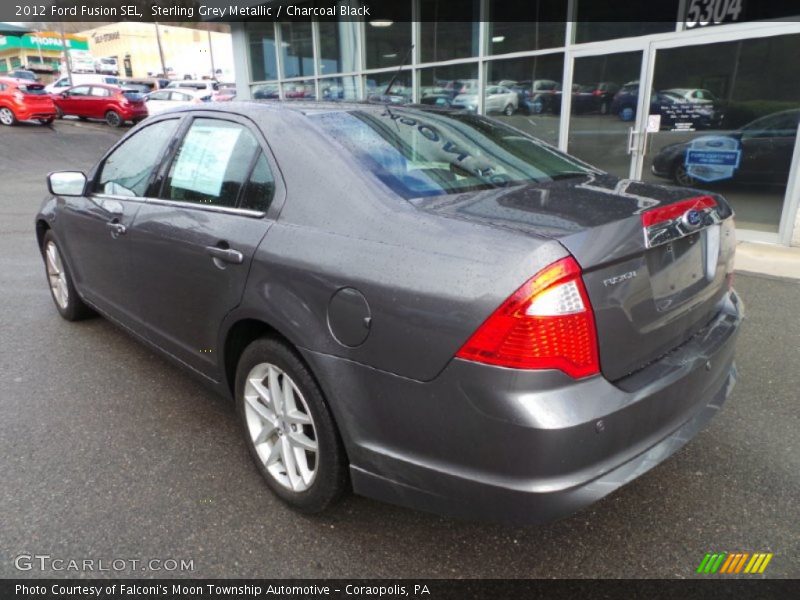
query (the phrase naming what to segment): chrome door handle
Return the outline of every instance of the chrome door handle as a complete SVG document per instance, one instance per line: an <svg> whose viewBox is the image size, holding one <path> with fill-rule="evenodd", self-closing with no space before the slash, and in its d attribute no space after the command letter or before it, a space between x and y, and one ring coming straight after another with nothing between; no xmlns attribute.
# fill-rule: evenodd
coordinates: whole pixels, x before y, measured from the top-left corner
<svg viewBox="0 0 800 600"><path fill-rule="evenodd" d="M234 264L241 264L243 261L243 254L239 251L228 248L223 248L216 246L207 246L206 249L207 253L215 259Z"/></svg>
<svg viewBox="0 0 800 600"><path fill-rule="evenodd" d="M111 234L115 237L119 235L123 235L127 232L127 228L122 224L116 221L113 221L106 223L107 228L111 230Z"/></svg>

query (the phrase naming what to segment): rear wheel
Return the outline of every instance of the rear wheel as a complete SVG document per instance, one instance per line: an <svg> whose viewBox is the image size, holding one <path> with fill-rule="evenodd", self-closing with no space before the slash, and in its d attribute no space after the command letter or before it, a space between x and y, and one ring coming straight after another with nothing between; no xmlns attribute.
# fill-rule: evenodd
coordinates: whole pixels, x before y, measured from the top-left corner
<svg viewBox="0 0 800 600"><path fill-rule="evenodd" d="M241 417L246 442L260 472L273 492L292 507L304 512L313 513L322 511L341 496L347 485L347 460L335 424L319 387L306 366L288 346L276 339L262 338L254 342L245 349L238 363L235 388L237 409Z"/></svg>
<svg viewBox="0 0 800 600"><path fill-rule="evenodd" d="M54 235L49 230L44 237L42 251L51 295L58 311L63 318L70 321L80 320L93 315L93 311L85 305L76 292L71 275L62 257Z"/></svg>
<svg viewBox="0 0 800 600"><path fill-rule="evenodd" d="M6 107L2 107L4 108L0 108L0 123L7 126L12 126L17 124L17 119L15 115L12 110Z"/></svg>
<svg viewBox="0 0 800 600"><path fill-rule="evenodd" d="M120 127L125 123L121 116L117 112L113 110L106 111L105 118L107 124L113 127Z"/></svg>

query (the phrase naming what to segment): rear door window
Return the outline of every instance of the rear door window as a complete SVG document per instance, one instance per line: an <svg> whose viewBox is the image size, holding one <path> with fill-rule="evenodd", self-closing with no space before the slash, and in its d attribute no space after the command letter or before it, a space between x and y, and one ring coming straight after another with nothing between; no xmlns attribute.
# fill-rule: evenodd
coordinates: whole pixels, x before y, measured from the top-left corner
<svg viewBox="0 0 800 600"><path fill-rule="evenodd" d="M145 195L151 176L158 165L165 147L175 134L179 119L171 119L152 124L135 133L113 151L105 161L96 180L95 193L135 197L141 197Z"/></svg>
<svg viewBox="0 0 800 600"><path fill-rule="evenodd" d="M90 86L78 86L73 88L68 92L70 96L88 96L90 93Z"/></svg>
<svg viewBox="0 0 800 600"><path fill-rule="evenodd" d="M263 152L260 152L242 197L240 208L258 211L266 212L270 205L274 196L275 188L275 181L267 159Z"/></svg>
<svg viewBox="0 0 800 600"><path fill-rule="evenodd" d="M259 146L253 134L241 124L217 119L198 118L193 121L182 142L170 167L163 195L163 199L227 207L236 207L241 189L244 185Z"/></svg>
<svg viewBox="0 0 800 600"><path fill-rule="evenodd" d="M90 94L91 96L100 97L108 97L112 94L110 92L107 88L99 87L92 87Z"/></svg>

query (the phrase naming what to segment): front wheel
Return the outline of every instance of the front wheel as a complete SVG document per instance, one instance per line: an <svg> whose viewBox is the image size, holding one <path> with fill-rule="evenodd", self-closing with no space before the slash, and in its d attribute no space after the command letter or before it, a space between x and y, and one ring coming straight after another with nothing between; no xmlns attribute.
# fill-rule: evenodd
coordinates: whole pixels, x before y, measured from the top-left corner
<svg viewBox="0 0 800 600"><path fill-rule="evenodd" d="M56 106L56 118L61 119L65 118L64 117L64 113L63 110Z"/></svg>
<svg viewBox="0 0 800 600"><path fill-rule="evenodd" d="M70 273L63 259L54 235L49 230L44 237L42 251L51 295L58 311L63 318L70 321L80 320L92 316L94 312L79 298Z"/></svg>
<svg viewBox="0 0 800 600"><path fill-rule="evenodd" d="M123 127L124 121L121 116L117 112L113 110L109 110L105 115L105 119L108 125L115 127Z"/></svg>
<svg viewBox="0 0 800 600"><path fill-rule="evenodd" d="M506 116L510 116L514 114L515 110L512 104L508 104L504 109L503 112Z"/></svg>
<svg viewBox="0 0 800 600"><path fill-rule="evenodd" d="M13 111L6 107L2 107L4 108L0 108L0 123L7 126L11 126L16 125L18 121Z"/></svg>
<svg viewBox="0 0 800 600"><path fill-rule="evenodd" d="M39 119L39 122L43 125L49 126L50 124L51 126L55 119L56 118L52 117L51 118Z"/></svg>
<svg viewBox="0 0 800 600"><path fill-rule="evenodd" d="M292 507L307 513L321 512L341 496L347 485L347 459L334 422L321 390L305 365L289 347L276 339L262 338L254 342L244 350L237 367L235 392L237 409L241 417L246 442L260 472L273 492Z"/></svg>
<svg viewBox="0 0 800 600"><path fill-rule="evenodd" d="M681 161L676 162L673 168L672 175L673 181L679 185L687 187L692 187L696 186L698 182L688 171L682 159Z"/></svg>

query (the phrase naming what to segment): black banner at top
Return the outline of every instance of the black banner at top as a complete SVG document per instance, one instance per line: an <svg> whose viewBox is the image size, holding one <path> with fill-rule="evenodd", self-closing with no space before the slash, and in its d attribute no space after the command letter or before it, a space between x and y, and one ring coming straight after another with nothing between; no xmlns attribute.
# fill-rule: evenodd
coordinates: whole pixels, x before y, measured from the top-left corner
<svg viewBox="0 0 800 600"><path fill-rule="evenodd" d="M138 21L146 22L263 21L353 20L407 22L412 20L426 22L471 22L481 20L500 22L562 22L566 21L599 22L683 22L691 18L700 23L727 23L769 19L800 20L800 3L796 0L676 0L575 0L571 15L569 0L431 0L416 0L417 9L412 9L413 0L1 0L0 5L0 22L16 22L91 21L95 22Z"/></svg>

